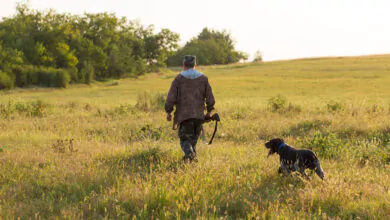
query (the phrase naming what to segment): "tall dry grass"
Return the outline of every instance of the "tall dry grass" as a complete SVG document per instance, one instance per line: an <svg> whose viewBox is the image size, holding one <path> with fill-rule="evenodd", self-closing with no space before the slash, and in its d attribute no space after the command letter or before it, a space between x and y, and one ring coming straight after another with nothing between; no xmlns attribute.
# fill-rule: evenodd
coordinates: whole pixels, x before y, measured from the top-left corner
<svg viewBox="0 0 390 220"><path fill-rule="evenodd" d="M277 218L306 219L348 218L387 219L390 212L390 183L389 69L390 57L384 56L301 60L248 65L234 65L199 68L208 75L217 101L217 110L221 116L222 122L213 145L207 145L201 139L198 148L198 163L188 165L181 162L182 153L175 133L165 118L161 103L175 74L170 73L146 76L137 80L124 80L114 84L94 84L90 86L72 86L68 89L24 89L0 93L0 217L4 219L17 218L27 219L80 218L94 219L137 218L143 219L210 218L272 219ZM266 158L267 151L262 144L272 137L282 137L288 143L299 148L311 148L318 154L327 178L323 181L313 175L308 182L295 175L283 178L277 174L278 160L277 156ZM206 134L208 138L213 129L213 124L205 124Z"/></svg>

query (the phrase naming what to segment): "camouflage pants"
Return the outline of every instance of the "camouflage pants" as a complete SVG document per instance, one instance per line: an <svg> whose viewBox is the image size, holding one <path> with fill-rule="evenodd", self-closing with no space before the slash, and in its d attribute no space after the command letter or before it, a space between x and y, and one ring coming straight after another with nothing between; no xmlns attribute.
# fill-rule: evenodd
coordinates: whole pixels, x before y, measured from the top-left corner
<svg viewBox="0 0 390 220"><path fill-rule="evenodd" d="M202 120L198 119L188 119L180 124L178 131L178 135L180 139L180 144L182 149L185 154L185 159L187 158L193 160L196 156L196 145L199 138L202 127Z"/></svg>

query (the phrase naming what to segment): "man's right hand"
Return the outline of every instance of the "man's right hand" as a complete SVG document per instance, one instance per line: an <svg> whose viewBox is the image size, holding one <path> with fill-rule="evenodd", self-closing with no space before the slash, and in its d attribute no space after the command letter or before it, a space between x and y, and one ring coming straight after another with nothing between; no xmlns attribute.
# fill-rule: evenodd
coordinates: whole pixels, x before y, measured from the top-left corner
<svg viewBox="0 0 390 220"><path fill-rule="evenodd" d="M167 120L167 121L171 121L172 119L172 115L169 113L167 113L167 118L166 116Z"/></svg>

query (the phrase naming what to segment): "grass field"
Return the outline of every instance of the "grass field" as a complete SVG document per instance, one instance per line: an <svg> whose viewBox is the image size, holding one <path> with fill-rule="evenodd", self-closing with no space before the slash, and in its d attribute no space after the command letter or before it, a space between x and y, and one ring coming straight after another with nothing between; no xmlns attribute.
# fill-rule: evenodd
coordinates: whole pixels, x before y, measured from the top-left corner
<svg viewBox="0 0 390 220"><path fill-rule="evenodd" d="M232 219L339 219L390 219L390 55L377 56L311 59L223 66L199 67L209 78L216 100L216 110L221 116L222 124L212 145L206 145L202 139L198 145L198 164L182 164L182 154L176 133L166 121L162 106L171 82L178 71L168 71L139 78L93 84L92 86L74 85L67 89L18 89L0 93L0 219L45 219L59 218L72 219L116 219L178 219L211 219L215 218ZM287 143L296 147L313 149L320 159L326 176L324 181L312 174L310 182L295 175L284 177L277 175L279 157L275 156L268 158L264 142L273 137L282 137ZM211 135L213 124L205 124L207 140Z"/></svg>

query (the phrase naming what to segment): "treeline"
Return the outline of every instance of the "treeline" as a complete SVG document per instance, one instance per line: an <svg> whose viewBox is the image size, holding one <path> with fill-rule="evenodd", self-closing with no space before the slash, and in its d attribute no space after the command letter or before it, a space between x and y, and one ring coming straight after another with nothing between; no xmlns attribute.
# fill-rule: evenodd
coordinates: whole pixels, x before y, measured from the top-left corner
<svg viewBox="0 0 390 220"><path fill-rule="evenodd" d="M156 34L153 25L145 26L133 21L129 21L125 17L119 18L113 14L105 13L74 15L63 13L58 13L53 10L43 11L32 10L26 4L19 4L16 9L16 13L13 17L3 18L0 22L0 89L8 89L14 87L24 87L32 85L54 87L67 87L69 83L90 83L95 80L101 80L112 78L132 77L155 71L167 65L182 65L182 57L187 54L195 54L198 58L198 64L204 65L233 63L248 57L244 54L234 50L234 43L230 34L224 31L219 32L205 28L197 37L192 39L182 48L178 48L179 35L167 29L163 29Z"/></svg>
<svg viewBox="0 0 390 220"><path fill-rule="evenodd" d="M163 29L155 35L153 26L143 26L137 23L129 21L125 18L118 18L113 14L103 13L78 15L60 14L53 11L43 12L29 9L26 5L18 5L16 15L9 18L4 18L0 23L0 88L10 88L14 85L20 87L31 85L65 87L70 83L88 83L96 79L114 78L128 76L135 76L145 73L154 71L158 68L165 66L165 60L176 50L179 35L167 29Z"/></svg>

